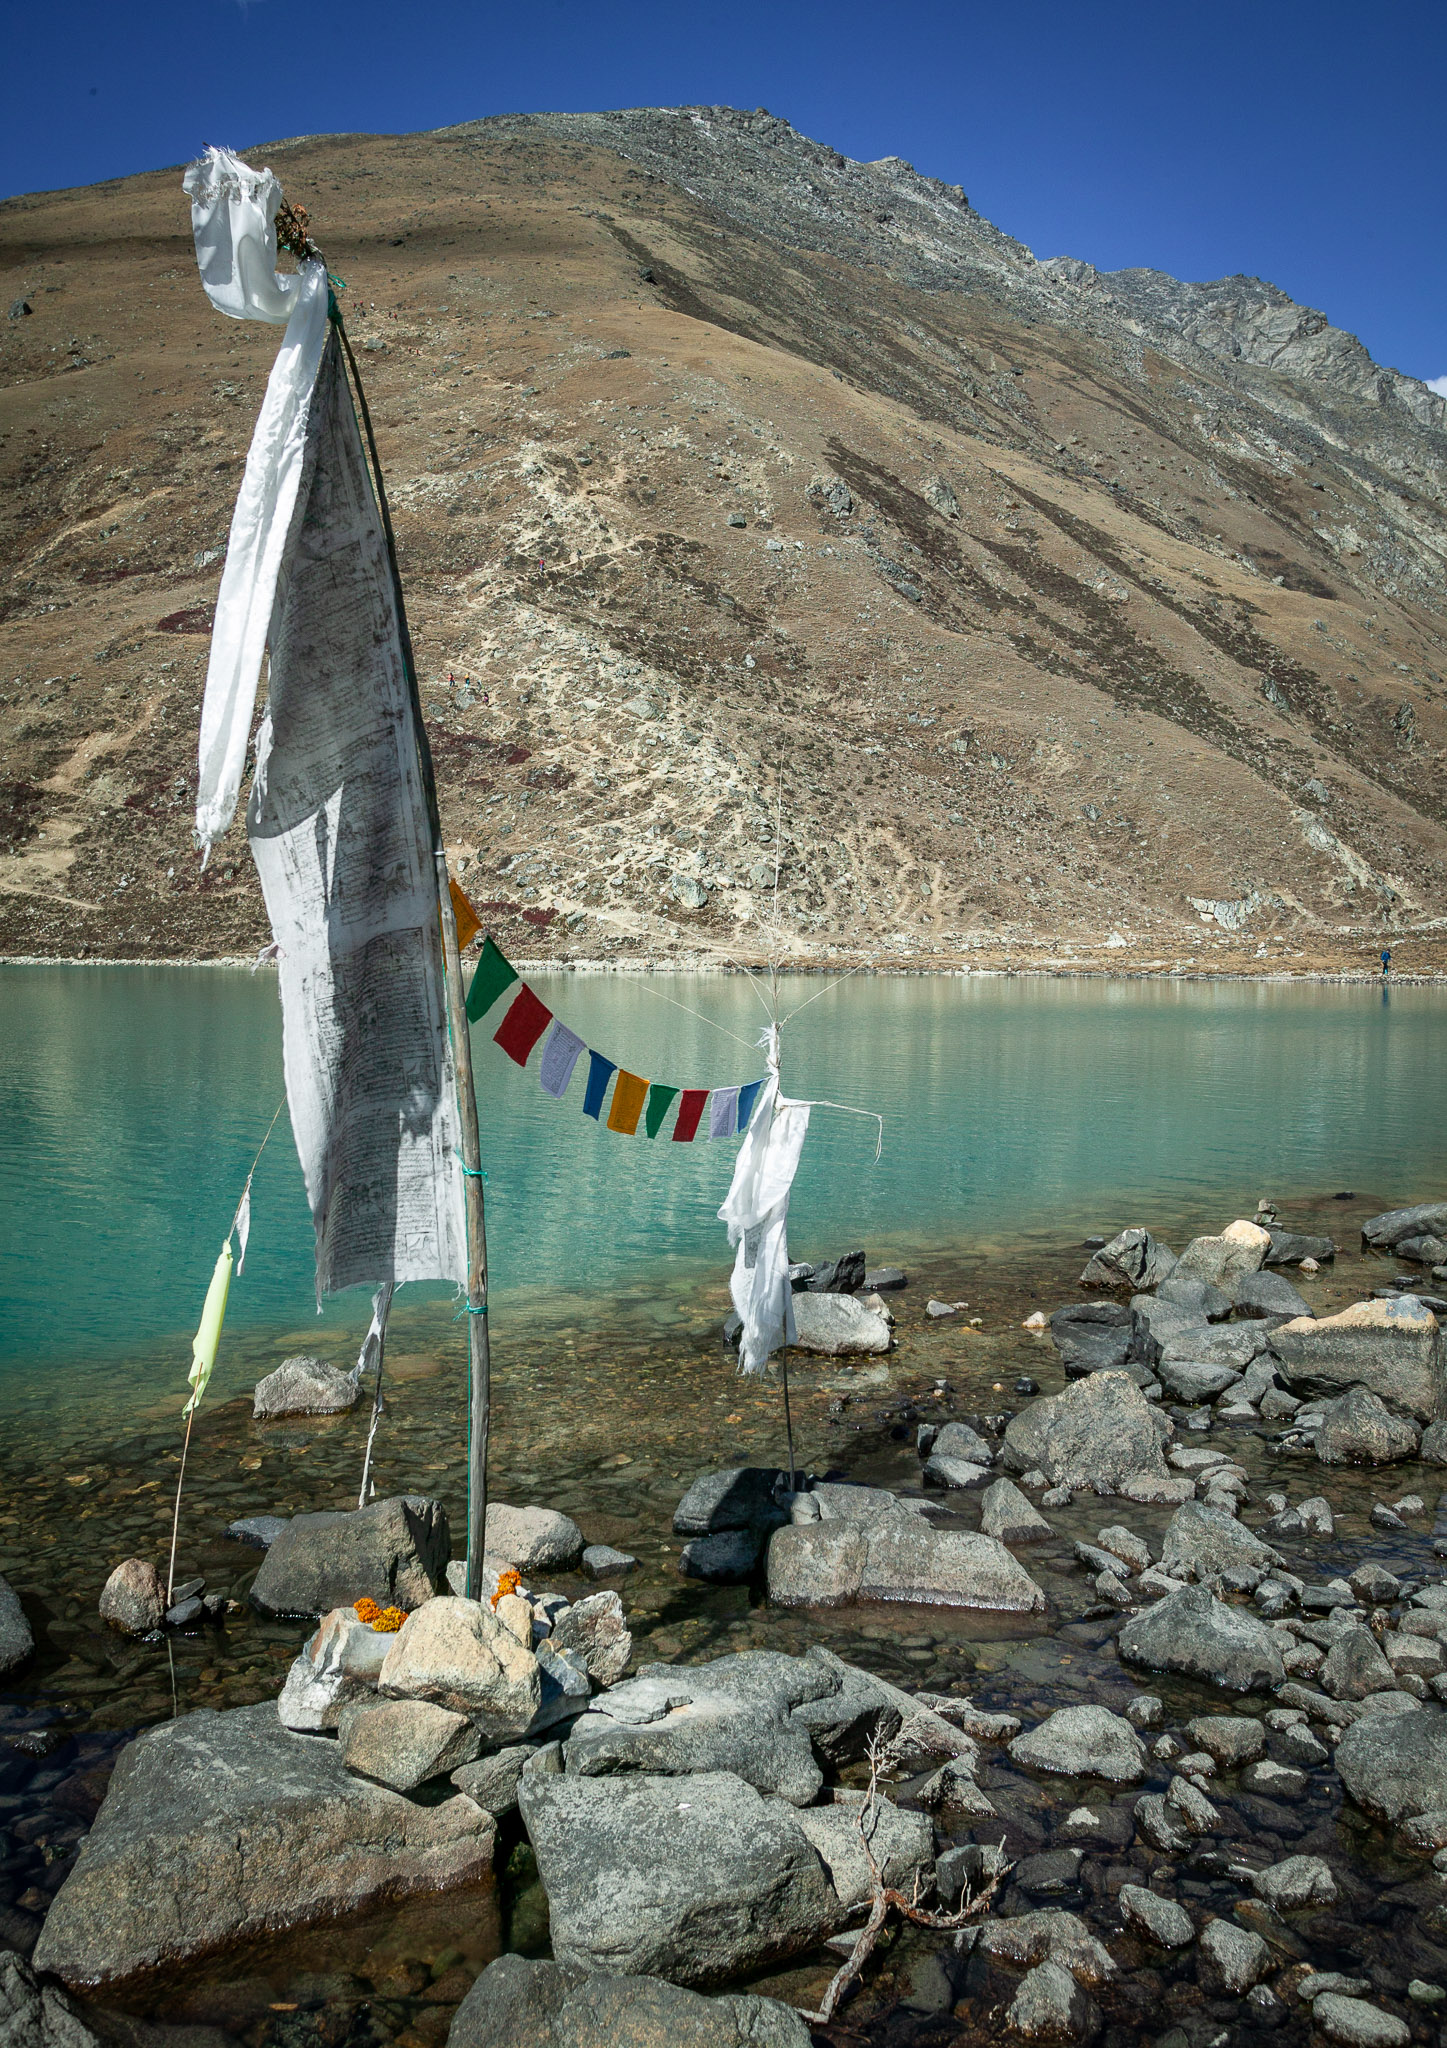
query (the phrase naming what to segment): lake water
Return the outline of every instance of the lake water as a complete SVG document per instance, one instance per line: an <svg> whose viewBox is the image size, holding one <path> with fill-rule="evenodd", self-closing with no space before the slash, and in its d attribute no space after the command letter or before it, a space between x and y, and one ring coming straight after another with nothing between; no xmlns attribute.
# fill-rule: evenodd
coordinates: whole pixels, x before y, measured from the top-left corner
<svg viewBox="0 0 1447 2048"><path fill-rule="evenodd" d="M1440 992L1268 984L858 977L830 990L805 977L782 986L789 1091L879 1111L886 1122L877 1165L872 1122L816 1110L795 1190L790 1235L798 1257L861 1243L879 1260L928 1246L1054 1244L1139 1221L1173 1232L1216 1227L1264 1194L1291 1201L1351 1187L1388 1203L1439 1194L1447 1152L1447 1068L1439 1054L1447 1001ZM158 1397L182 1384L199 1303L248 1166L282 1093L277 986L272 976L222 968L0 968L0 1401L52 1399L122 1366L130 1392ZM679 1291L726 1272L729 1254L716 1211L729 1183L735 1142L676 1144L619 1137L581 1114L582 1078L556 1103L502 1054L485 1024L474 1032L498 1328L553 1301L622 1302L669 1315ZM760 1073L761 994L745 977L535 976L538 993L589 1042L629 1069L683 1085L727 1085ZM361 1292L329 1304L319 1328L312 1295L311 1231L298 1164L283 1115L256 1177L250 1257L231 1293L233 1336L307 1342L340 1357L367 1319ZM254 1365L255 1343L224 1346L216 1392L236 1392ZM435 1333L451 1313L433 1289Z"/></svg>

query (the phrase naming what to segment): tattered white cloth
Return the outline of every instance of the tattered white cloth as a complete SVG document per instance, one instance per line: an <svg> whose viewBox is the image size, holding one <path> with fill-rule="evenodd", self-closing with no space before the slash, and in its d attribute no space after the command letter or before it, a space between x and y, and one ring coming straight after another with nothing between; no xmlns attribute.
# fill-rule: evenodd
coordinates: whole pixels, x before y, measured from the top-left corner
<svg viewBox="0 0 1447 2048"><path fill-rule="evenodd" d="M203 282L221 311L288 322L248 460L217 617L203 716L198 834L204 844L232 822L264 646L270 653L269 693L246 822L278 951L288 1105L315 1225L317 1296L348 1287L438 1278L463 1283L467 1272L456 1088L447 1033L436 870L390 565L336 332L328 327L325 267L309 262L293 280L274 275L276 181L218 150L188 174Z"/></svg>
<svg viewBox="0 0 1447 2048"><path fill-rule="evenodd" d="M778 1033L772 1026L762 1042L767 1053L767 1074L738 1154L728 1195L718 1214L728 1227L729 1243L738 1247L730 1284L732 1302L742 1324L739 1345L740 1371L747 1375L761 1375L772 1352L796 1339L786 1228L789 1196L809 1123L810 1103L786 1100L780 1093Z"/></svg>

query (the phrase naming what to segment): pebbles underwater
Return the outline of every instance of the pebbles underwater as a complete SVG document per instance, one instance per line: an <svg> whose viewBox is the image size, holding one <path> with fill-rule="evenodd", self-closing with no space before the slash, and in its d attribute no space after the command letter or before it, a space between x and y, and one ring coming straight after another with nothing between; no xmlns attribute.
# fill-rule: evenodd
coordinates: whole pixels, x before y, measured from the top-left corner
<svg viewBox="0 0 1447 2048"><path fill-rule="evenodd" d="M722 1585L680 1572L674 1509L701 1471L784 1459L780 1389L740 1380L719 1333L728 1302L721 1283L685 1299L534 1298L497 1315L492 1497L560 1510L578 1522L590 1553L578 1572L529 1576L574 1598L615 1585L634 1633L633 1667L819 1644L901 1687L1011 1718L983 1737L975 1783L994 1813L952 1807L949 1773L897 1778L892 1796L932 1811L938 1848L977 1881L1001 1841L1014 1867L978 1941L911 1926L879 1944L862 1990L815 2040L925 2048L1012 2038L1209 2048L1271 2032L1289 2043L1437 2041L1447 1987L1447 1819L1433 1810L1395 1826L1346 1795L1333 1753L1384 1696L1431 1716L1442 1652L1431 1594L1447 1567L1434 1548L1445 1469L1410 1457L1385 1467L1321 1464L1288 1415L1236 1419L1164 1394L1177 1448L1199 1497L1192 1542L1230 1507L1273 1555L1263 1596L1216 1585L1234 1614L1272 1628L1270 1573L1294 1578L1288 1699L1124 1663L1115 1639L1179 1567L1178 1498L1099 1497L1009 1474L1049 1533L1031 1526L1018 1558L1050 1602L1042 1614L885 1602L780 1609L762 1604L763 1567L748 1585ZM180 1714L275 1699L310 1625L263 1618L247 1599L263 1550L225 1533L238 1520L354 1506L370 1405L337 1415L256 1421L249 1396L202 1409L188 1466L175 1580L201 1612L142 1641L107 1628L96 1607L112 1567L131 1556L166 1564L180 1440L178 1405L130 1415L112 1402L62 1403L0 1432L0 1571L21 1599L36 1651L0 1681L0 1947L28 1955L132 1733ZM814 1474L932 1501L932 1524L967 1531L1018 1503L979 1487L924 1484L932 1433L957 1422L996 1455L1027 1380L1049 1397L1070 1384L1049 1329L1021 1325L1083 1301L1081 1240L1006 1246L876 1245L910 1275L889 1297L898 1347L885 1358L790 1360L799 1463ZM438 2048L478 1972L498 1953L548 1954L547 1907L517 1821L503 1827L496 1893L411 1900L387 1913L229 1952L132 2001L142 2018L217 2028L251 2048ZM463 1345L447 1309L402 1299L390 1332L388 1407L376 1441L376 1493L438 1496L459 1533L465 1520ZM1360 1223L1384 1202L1283 1202L1293 1231L1336 1240L1338 1258L1292 1279L1318 1317L1427 1276L1357 1247ZM821 1949L746 1988L814 2008L839 1957ZM258 1379L299 1346L291 1332L237 1338ZM959 1316L929 1317L931 1298L969 1303ZM1180 1246L1192 1234L1150 1217L1153 1232ZM1037 1733L1062 1708L1090 1712ZM610 1577L607 1550L636 1561Z"/></svg>

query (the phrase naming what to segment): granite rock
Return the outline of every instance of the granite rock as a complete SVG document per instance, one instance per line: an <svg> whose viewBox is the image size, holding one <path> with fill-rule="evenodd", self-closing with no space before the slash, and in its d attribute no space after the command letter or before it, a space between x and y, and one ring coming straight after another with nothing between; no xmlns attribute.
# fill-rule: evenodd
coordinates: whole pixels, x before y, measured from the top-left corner
<svg viewBox="0 0 1447 2048"><path fill-rule="evenodd" d="M357 1511L308 1513L294 1516L269 1547L251 1588L250 1601L268 1616L317 1616L367 1596L383 1607L415 1608L432 1597L444 1571L450 1546L450 1528L441 1502L419 1496L399 1496L376 1501Z"/></svg>
<svg viewBox="0 0 1447 2048"><path fill-rule="evenodd" d="M294 1415L325 1415L349 1411L359 1401L360 1383L350 1372L311 1356L297 1355L284 1360L282 1365L256 1383L253 1399L253 1419L269 1419Z"/></svg>
<svg viewBox="0 0 1447 2048"><path fill-rule="evenodd" d="M1218 1600L1204 1586L1189 1586L1135 1615L1121 1631L1117 1647L1123 1662L1157 1671L1171 1671L1203 1679L1235 1692L1272 1689L1286 1678L1280 1650L1272 1630L1249 1613Z"/></svg>
<svg viewBox="0 0 1447 2048"><path fill-rule="evenodd" d="M484 1969L458 2008L447 2038L447 2048L809 2048L809 2030L792 2007L749 1993L724 1994L712 1999L657 1977L603 1974L506 1953Z"/></svg>
<svg viewBox="0 0 1447 2048"><path fill-rule="evenodd" d="M120 1984L145 1972L168 1969L252 1935L272 1936L401 1897L490 1881L494 1840L492 1819L464 1797L426 1807L347 1771L335 1741L286 1731L271 1701L223 1712L200 1710L148 1730L121 1753L101 1810L47 1916L35 1953L35 1965L76 1987Z"/></svg>
<svg viewBox="0 0 1447 2048"><path fill-rule="evenodd" d="M1435 1314L1413 1295L1355 1303L1331 1317L1301 1317L1276 1327L1269 1336L1272 1350L1280 1362L1280 1372L1293 1392L1332 1395L1359 1384L1424 1423L1445 1412L1443 1340Z"/></svg>
<svg viewBox="0 0 1447 2048"><path fill-rule="evenodd" d="M537 1658L484 1603L443 1595L414 1610L393 1638L378 1678L379 1691L388 1696L423 1699L474 1718L488 1744L502 1744L528 1732L542 1701L542 1682Z"/></svg>

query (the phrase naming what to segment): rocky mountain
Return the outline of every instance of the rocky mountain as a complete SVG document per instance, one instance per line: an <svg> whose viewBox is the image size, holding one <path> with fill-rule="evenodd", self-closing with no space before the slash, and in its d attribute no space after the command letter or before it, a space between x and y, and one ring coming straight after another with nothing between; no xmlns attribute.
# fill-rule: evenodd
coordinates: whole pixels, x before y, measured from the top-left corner
<svg viewBox="0 0 1447 2048"><path fill-rule="evenodd" d="M311 136L263 148L340 275L390 482L453 863L504 945L519 957L1088 966L1163 972L1366 967L1385 941L1408 971L1447 968L1446 402L1268 284L1240 276L1205 285L1035 255L974 212L965 193L892 160L856 164L764 112L689 108L506 117L418 136ZM197 284L176 169L0 206L8 318L0 335L0 947L13 954L201 956L242 953L267 936L244 836L236 830L203 876L190 843L196 727L210 614L241 464L276 335L213 316Z"/></svg>

